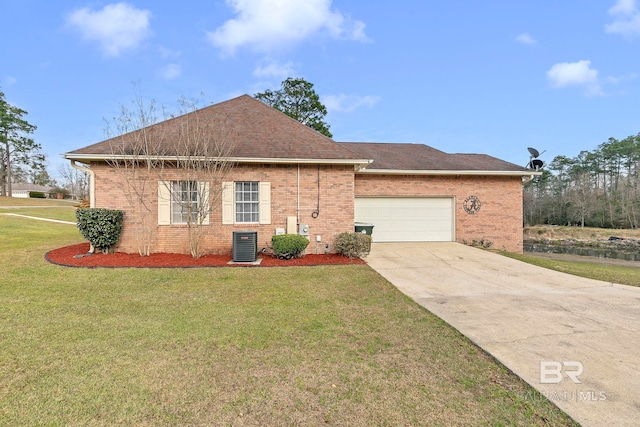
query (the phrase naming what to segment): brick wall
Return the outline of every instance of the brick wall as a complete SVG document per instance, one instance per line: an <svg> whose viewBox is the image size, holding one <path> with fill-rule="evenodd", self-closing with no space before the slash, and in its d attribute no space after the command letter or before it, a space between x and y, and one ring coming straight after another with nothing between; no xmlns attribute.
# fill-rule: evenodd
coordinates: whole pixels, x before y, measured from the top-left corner
<svg viewBox="0 0 640 427"><path fill-rule="evenodd" d="M240 230L258 231L258 247L262 249L275 233L276 227L286 229L286 217L299 217L302 224L308 224L311 239L307 253L325 253L325 243L330 245L328 252L333 252L333 241L336 235L345 231L353 231L354 205L354 175L353 166L333 166L299 165L299 213L298 208L298 165L241 165L235 167L224 181L258 181L271 183L271 225L248 224L222 225L221 200L214 204L210 217L210 225L203 228L204 234L201 241L202 253L227 254L232 251L232 232ZM142 229L140 218L148 217L152 233L152 252L189 253L187 225L158 226L157 203L158 180L166 181L183 179L179 170L165 168L161 178L157 175L150 177L141 174L136 178L137 188L145 187L143 199L148 202L148 215L141 215L145 210L136 203L129 203L138 197L127 198L130 176L105 164L95 163L90 166L95 172L95 206L99 207L125 210L125 222L121 238L116 250L133 253L138 252L138 231ZM223 185L219 182L210 184L211 191L219 194ZM316 244L316 235L321 235L321 244ZM316 218L311 216L315 210L320 211ZM318 175L321 182L318 187Z"/></svg>
<svg viewBox="0 0 640 427"><path fill-rule="evenodd" d="M455 219L456 241L460 243L484 240L492 242L492 248L522 253L522 181L520 177L476 176L435 176L375 175L357 174L355 182L355 196L371 197L376 196L398 197L419 196L454 197L455 205ZM472 215L464 211L463 204L465 199L472 195L478 197L482 204L480 211Z"/></svg>

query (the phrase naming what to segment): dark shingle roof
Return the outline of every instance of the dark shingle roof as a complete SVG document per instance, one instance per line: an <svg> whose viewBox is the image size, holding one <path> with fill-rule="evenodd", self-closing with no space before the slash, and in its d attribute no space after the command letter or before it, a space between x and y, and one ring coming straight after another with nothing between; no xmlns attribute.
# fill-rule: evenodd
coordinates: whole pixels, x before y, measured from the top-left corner
<svg viewBox="0 0 640 427"><path fill-rule="evenodd" d="M117 154L121 154L123 144L131 144L143 131L153 140L161 145L160 153L167 156L184 154L176 151L176 144L181 130L187 123L194 124L196 116L199 123L206 123L206 129L214 135L220 127L224 127L226 134L231 134L236 142L228 156L240 159L311 159L348 161L352 160L356 163L362 163L363 158L309 127L300 123L277 110L247 95L243 95L190 113L161 122L152 126L66 153L67 158L80 159L84 157L92 159L114 155L114 147L118 147Z"/></svg>
<svg viewBox="0 0 640 427"><path fill-rule="evenodd" d="M44 186L36 184L28 183L13 183L12 186L12 191L32 191L49 192L54 189L52 188L54 187L48 186Z"/></svg>
<svg viewBox="0 0 640 427"><path fill-rule="evenodd" d="M386 170L403 171L480 171L527 172L526 168L483 154L450 154L422 144L390 143L341 142L340 145L353 151L356 155L375 160L365 169L369 171Z"/></svg>
<svg viewBox="0 0 640 427"><path fill-rule="evenodd" d="M131 154L138 138L143 134L156 145L157 154L163 156L185 155L176 145L184 128L198 122L213 141L222 128L235 142L228 156L237 159L276 161L315 160L365 165L368 159L374 161L364 170L373 172L386 170L401 171L477 171L525 173L526 169L514 164L483 154L450 154L422 144L388 143L338 143L291 118L279 111L247 95L242 96L158 123L154 125L66 153L65 158L81 160L93 160L106 159L115 155Z"/></svg>

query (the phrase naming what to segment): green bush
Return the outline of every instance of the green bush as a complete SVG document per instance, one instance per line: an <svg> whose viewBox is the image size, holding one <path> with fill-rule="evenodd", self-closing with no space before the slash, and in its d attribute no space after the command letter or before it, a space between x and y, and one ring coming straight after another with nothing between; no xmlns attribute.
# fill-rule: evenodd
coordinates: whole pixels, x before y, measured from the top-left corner
<svg viewBox="0 0 640 427"><path fill-rule="evenodd" d="M114 210L99 208L80 208L76 210L77 225L83 237L89 241L96 249L106 253L118 242L123 223L124 216L124 212L120 210Z"/></svg>
<svg viewBox="0 0 640 427"><path fill-rule="evenodd" d="M360 258L366 255L370 252L371 244L371 236L361 233L352 232L354 233L345 232L340 234L336 237L335 244L336 252L341 254L350 258Z"/></svg>
<svg viewBox="0 0 640 427"><path fill-rule="evenodd" d="M272 244L275 256L289 258L294 257L298 258L303 256L303 253L310 241L304 236L296 234L284 234L282 235L274 235L272 238Z"/></svg>
<svg viewBox="0 0 640 427"><path fill-rule="evenodd" d="M68 189L58 187L54 187L51 191L52 194L58 194L69 195L70 193Z"/></svg>
<svg viewBox="0 0 640 427"><path fill-rule="evenodd" d="M30 191L29 193L29 197L32 198L46 198L46 196L44 192L36 191Z"/></svg>

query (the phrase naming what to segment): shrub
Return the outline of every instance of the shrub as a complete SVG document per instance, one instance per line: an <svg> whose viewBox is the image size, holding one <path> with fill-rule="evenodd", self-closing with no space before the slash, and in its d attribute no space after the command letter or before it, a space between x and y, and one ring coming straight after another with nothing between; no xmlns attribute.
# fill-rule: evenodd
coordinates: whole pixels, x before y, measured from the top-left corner
<svg viewBox="0 0 640 427"><path fill-rule="evenodd" d="M471 246L476 247L488 249L494 244L491 241L483 239L479 240L472 239Z"/></svg>
<svg viewBox="0 0 640 427"><path fill-rule="evenodd" d="M90 199L86 198L85 198L78 202L79 203L75 206L77 207L80 208L89 208L90 206Z"/></svg>
<svg viewBox="0 0 640 427"><path fill-rule="evenodd" d="M272 238L272 244L275 255L279 257L288 258L294 257L298 258L303 256L303 253L310 241L304 236L296 234L284 234L282 235L274 235Z"/></svg>
<svg viewBox="0 0 640 427"><path fill-rule="evenodd" d="M46 196L44 192L36 191L30 191L29 193L29 197L32 198L46 198Z"/></svg>
<svg viewBox="0 0 640 427"><path fill-rule="evenodd" d="M350 258L360 258L367 255L370 251L371 245L371 236L366 234L353 232L353 233L346 232L339 234L336 238L335 245L337 253L339 253Z"/></svg>
<svg viewBox="0 0 640 427"><path fill-rule="evenodd" d="M80 208L76 210L77 225L83 237L89 241L93 246L96 249L106 253L118 242L123 223L124 212L120 210L114 210L99 208Z"/></svg>

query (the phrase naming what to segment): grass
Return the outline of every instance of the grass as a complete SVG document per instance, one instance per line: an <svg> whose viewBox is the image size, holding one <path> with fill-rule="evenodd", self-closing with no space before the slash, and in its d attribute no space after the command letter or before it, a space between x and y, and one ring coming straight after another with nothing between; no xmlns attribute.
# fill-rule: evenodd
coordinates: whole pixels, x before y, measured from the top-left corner
<svg viewBox="0 0 640 427"><path fill-rule="evenodd" d="M66 207L73 206L80 202L76 201L62 200L38 198L16 198L12 197L0 196L0 208L10 206L18 206L22 207L27 206L58 207Z"/></svg>
<svg viewBox="0 0 640 427"><path fill-rule="evenodd" d="M538 225L525 227L523 231L525 240L567 240L571 239L581 241L606 240L611 236L634 239L640 239L640 229L611 229L584 227L563 226Z"/></svg>
<svg viewBox="0 0 640 427"><path fill-rule="evenodd" d="M506 252L500 252L502 255L545 268L570 274L602 281L632 286L640 286L640 262L638 267L598 263L586 261L572 261L546 258L538 256L526 254L517 254Z"/></svg>
<svg viewBox="0 0 640 427"><path fill-rule="evenodd" d="M501 252L503 255L546 268L571 274L603 281L633 286L640 286L640 268L633 266L619 265L614 262L609 264L600 262L591 262L587 260L569 260L548 258L531 254L517 254ZM524 227L524 238L534 241L561 241L570 240L582 242L589 242L606 241L611 235L627 239L640 239L640 229L608 229L584 227L552 226L541 225Z"/></svg>
<svg viewBox="0 0 640 427"><path fill-rule="evenodd" d="M17 214L45 218L76 222L75 211L77 202L72 202L63 200L59 200L30 198L15 198L0 196L0 215L5 214Z"/></svg>
<svg viewBox="0 0 640 427"><path fill-rule="evenodd" d="M550 402L529 396L535 395L530 387L448 325L409 299L367 266L338 266L287 268L147 269L72 269L49 264L42 258L46 250L82 241L76 227L0 215L0 262L3 266L0 297L0 425L128 425L151 426L176 425L523 425L577 425Z"/></svg>

